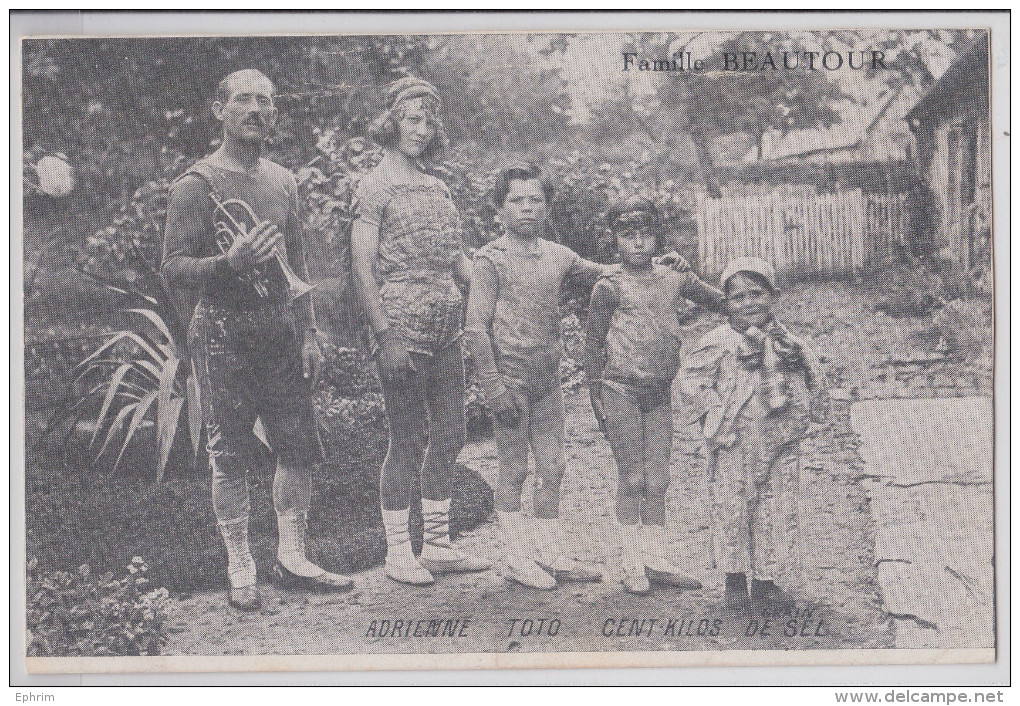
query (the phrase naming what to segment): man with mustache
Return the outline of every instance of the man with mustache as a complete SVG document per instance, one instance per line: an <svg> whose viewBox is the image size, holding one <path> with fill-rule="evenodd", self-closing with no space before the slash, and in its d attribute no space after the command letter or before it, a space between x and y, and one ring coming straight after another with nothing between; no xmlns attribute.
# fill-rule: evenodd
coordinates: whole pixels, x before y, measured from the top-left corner
<svg viewBox="0 0 1020 706"><path fill-rule="evenodd" d="M273 83L259 71L250 69L232 73L220 82L211 110L223 126L222 145L212 154L200 160L170 187L161 272L170 286L185 299L199 302L190 315L188 341L199 386L212 476L212 504L228 554L229 604L240 610L257 610L261 604L254 561L248 545L249 497L247 475L253 465L254 423L260 418L277 460L272 495L278 521L279 544L274 572L284 583L313 589L342 590L351 587L350 578L328 572L305 558L305 539L313 466L323 460L312 403L312 390L322 359L316 339L314 310L308 294L289 303L288 286L274 250L279 249L299 278L307 280L296 180L287 169L261 156L277 117ZM216 221L224 219L213 201L242 200L251 206L259 222L247 232L235 232L232 244L224 254L216 244Z"/></svg>

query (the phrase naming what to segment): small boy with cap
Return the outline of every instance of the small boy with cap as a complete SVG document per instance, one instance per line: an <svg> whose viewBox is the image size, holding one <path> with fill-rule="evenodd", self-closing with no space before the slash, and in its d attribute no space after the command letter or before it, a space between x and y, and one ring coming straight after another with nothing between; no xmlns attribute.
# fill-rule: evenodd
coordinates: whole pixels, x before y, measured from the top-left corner
<svg viewBox="0 0 1020 706"><path fill-rule="evenodd" d="M794 599L775 583L791 554L797 523L796 496L799 471L799 444L806 435L808 418L824 390L824 376L812 349L774 318L773 309L778 292L774 267L757 257L739 257L730 262L719 279L725 295L728 321L706 334L686 358L680 371L681 391L695 403L706 443L711 494L711 519L716 566L725 572L725 599L728 607L738 610L754 609L781 615L794 607Z"/></svg>

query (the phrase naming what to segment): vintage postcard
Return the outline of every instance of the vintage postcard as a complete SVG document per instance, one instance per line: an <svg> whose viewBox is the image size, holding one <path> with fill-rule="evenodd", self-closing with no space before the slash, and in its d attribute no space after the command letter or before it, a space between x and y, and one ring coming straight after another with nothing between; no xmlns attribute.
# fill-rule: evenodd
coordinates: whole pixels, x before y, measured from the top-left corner
<svg viewBox="0 0 1020 706"><path fill-rule="evenodd" d="M1004 638L995 620L1009 592L997 592L996 540L1010 520L994 511L1009 467L992 463L1009 422L998 417L995 292L1008 272L993 269L993 251L1006 245L992 164L1009 157L994 118L996 66L1008 66L1008 32L946 13L857 23L802 15L784 29L741 15L629 28L574 31L215 34L145 31L146 37L33 33L20 38L21 222L14 224L23 284L24 467L11 467L23 508L24 656L30 673L572 668L993 663Z"/></svg>

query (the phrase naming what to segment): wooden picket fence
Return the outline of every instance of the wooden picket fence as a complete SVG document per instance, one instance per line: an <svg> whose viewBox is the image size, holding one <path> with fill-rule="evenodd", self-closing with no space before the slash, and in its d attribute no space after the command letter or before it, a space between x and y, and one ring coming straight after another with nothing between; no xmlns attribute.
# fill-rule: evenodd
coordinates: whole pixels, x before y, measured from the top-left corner
<svg viewBox="0 0 1020 706"><path fill-rule="evenodd" d="M850 276L859 271L872 258L892 251L905 242L909 225L904 194L866 194L859 189L827 193L775 191L758 195L725 196L719 199L705 198L697 209L699 256L704 274L717 276L732 258L740 256L758 256L770 262L788 279L821 275L834 276Z"/></svg>

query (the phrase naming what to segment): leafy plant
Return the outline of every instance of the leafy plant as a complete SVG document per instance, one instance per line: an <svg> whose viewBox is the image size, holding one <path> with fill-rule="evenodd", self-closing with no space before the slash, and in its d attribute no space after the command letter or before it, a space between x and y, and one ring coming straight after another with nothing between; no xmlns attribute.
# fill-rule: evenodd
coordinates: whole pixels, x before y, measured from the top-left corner
<svg viewBox="0 0 1020 706"><path fill-rule="evenodd" d="M170 598L166 588L151 589L144 560L136 556L126 568L126 575L118 580L112 571L101 575L93 574L88 565L83 565L75 572L43 572L36 559L30 560L27 567L27 655L33 656L157 656L167 641L165 623L170 611Z"/></svg>
<svg viewBox="0 0 1020 706"><path fill-rule="evenodd" d="M121 446L111 471L116 471L129 445L140 428L147 423L155 423L154 443L157 454L156 480L162 481L183 418L186 422L194 454L198 454L201 430L201 418L197 382L189 371L187 355L179 349L169 328L155 308L129 308L126 313L137 316L138 328L117 331L78 365L79 380L86 381L87 391L75 405L88 410L90 401L100 401L89 448L94 449L102 441L95 454L96 461L118 442Z"/></svg>
<svg viewBox="0 0 1020 706"><path fill-rule="evenodd" d="M166 219L167 197L172 177L186 165L182 157L178 157L160 177L143 183L132 193L130 198L113 211L110 222L85 239L84 246L78 256L77 268L93 275L115 278L146 278L158 273L158 263L162 248L162 230Z"/></svg>
<svg viewBox="0 0 1020 706"><path fill-rule="evenodd" d="M304 199L305 236L310 275L317 286L315 306L321 321L337 341L350 345L359 339L363 321L354 290L351 264L350 235L356 217L357 201L355 194L360 179L382 156L364 137L346 137L346 132L331 130L316 130L319 155L297 172L297 180Z"/></svg>

